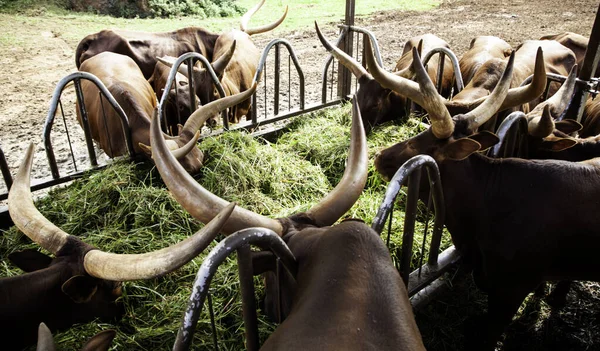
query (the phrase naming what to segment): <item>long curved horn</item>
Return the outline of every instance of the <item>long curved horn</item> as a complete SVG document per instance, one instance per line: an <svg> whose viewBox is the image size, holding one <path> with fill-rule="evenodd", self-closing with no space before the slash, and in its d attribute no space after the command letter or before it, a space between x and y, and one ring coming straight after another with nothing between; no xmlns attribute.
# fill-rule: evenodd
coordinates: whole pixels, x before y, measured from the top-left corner
<svg viewBox="0 0 600 351"><path fill-rule="evenodd" d="M183 127L179 135L185 140L191 139L194 134L200 129L207 119L225 109L238 104L250 98L255 91L258 83L254 83L251 88L243 92L233 95L224 97L202 106L193 113L190 116ZM153 118L154 121L157 118Z"/></svg>
<svg viewBox="0 0 600 351"><path fill-rule="evenodd" d="M266 0L263 0L253 8L247 11L242 17L240 23L240 30L251 36L252 35L266 32L271 30L275 28L281 24L285 19L287 15L288 11L288 6L286 6L284 13L279 19L272 23L260 27L252 28L247 28L248 23L253 14L257 12L262 6Z"/></svg>
<svg viewBox="0 0 600 351"><path fill-rule="evenodd" d="M236 45L236 41L234 40L230 46L229 50L218 58L218 59L211 63L211 67L212 66L215 73L218 77L222 77L227 66L231 60L235 51Z"/></svg>
<svg viewBox="0 0 600 351"><path fill-rule="evenodd" d="M51 332L45 323L41 322L38 328L38 337L36 351L56 351L55 346L53 338Z"/></svg>
<svg viewBox="0 0 600 351"><path fill-rule="evenodd" d="M56 255L64 247L70 235L63 231L45 218L37 209L34 205L30 189L30 175L34 152L34 144L31 143L26 152L25 158L21 164L8 195L8 206L10 215L15 225L27 236L33 241L45 249Z"/></svg>
<svg viewBox="0 0 600 351"><path fill-rule="evenodd" d="M554 129L554 119L559 117L567 107L575 87L576 79L577 65L574 65L571 70L568 77L557 92L552 97L536 106L531 112L527 114L528 124L528 133L533 136L543 138L551 134Z"/></svg>
<svg viewBox="0 0 600 351"><path fill-rule="evenodd" d="M84 268L88 274L97 278L115 281L122 281L154 278L168 273L180 267L191 260L206 248L218 233L228 219L234 208L235 204L232 203L222 209L218 215L203 228L192 236L181 242L161 250L143 254L113 254L94 249L87 252L83 259ZM69 235L47 220L34 206L30 189L30 173L33 156L33 144L30 144L25 157L12 186L9 196L9 209L11 217L19 229L34 241L44 248L57 255L68 240L82 241L78 238ZM159 135L161 131L158 127Z"/></svg>
<svg viewBox="0 0 600 351"><path fill-rule="evenodd" d="M113 281L123 281L148 279L164 275L177 269L191 260L203 251L214 239L229 218L235 207L235 203L231 203L222 209L218 215L192 236L178 243L164 249L142 254L116 254L95 250L89 251L84 258L84 265L86 272L92 276Z"/></svg>
<svg viewBox="0 0 600 351"><path fill-rule="evenodd" d="M483 103L468 113L464 114L464 119L471 119L470 126L475 130L496 114L502 105L505 99L511 84L515 55L513 51L508 61L507 66L499 82L492 92Z"/></svg>
<svg viewBox="0 0 600 351"><path fill-rule="evenodd" d="M364 76L369 74L363 66L359 64L356 60L348 55L338 48L332 45L329 41L325 39L318 26L317 22L315 20L315 26L318 37L325 49L329 52L343 65L353 73L357 80L361 79ZM369 39L364 42L369 44Z"/></svg>
<svg viewBox="0 0 600 351"><path fill-rule="evenodd" d="M366 137L358 104L357 99L353 98L352 115L351 143L347 165L342 178L336 187L322 200L316 205L311 208L307 213L310 217L314 219L317 226L328 226L334 223L351 208L360 196L366 183L368 171L368 158Z"/></svg>
<svg viewBox="0 0 600 351"><path fill-rule="evenodd" d="M151 131L150 135L155 164L161 175L163 180L177 201L195 218L204 223L208 222L213 216L228 204L228 202L214 195L200 185L175 159L169 151L162 137L159 122L154 117L151 123ZM223 232L227 234L250 227L266 227L281 235L283 234L283 229L279 221L256 214L240 207L236 207L230 218L223 228ZM203 106L195 112L194 118L200 126L204 122L197 116L208 116L226 107L224 100L229 99L237 99L235 103L245 100L239 95L248 96L252 95L246 92L220 99ZM191 127L186 123L187 129Z"/></svg>

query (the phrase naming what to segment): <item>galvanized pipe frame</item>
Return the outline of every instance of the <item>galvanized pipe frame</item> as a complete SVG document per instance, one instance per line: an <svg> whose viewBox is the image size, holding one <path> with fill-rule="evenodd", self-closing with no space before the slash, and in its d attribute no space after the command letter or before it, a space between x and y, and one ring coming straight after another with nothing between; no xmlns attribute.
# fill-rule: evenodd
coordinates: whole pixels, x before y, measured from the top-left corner
<svg viewBox="0 0 600 351"><path fill-rule="evenodd" d="M205 300L208 293L208 288L219 265L235 250L238 254L238 266L240 270L240 278L243 308L244 312L244 322L246 333L246 348L251 351L258 350L258 339L256 313L253 307L255 297L252 281L252 261L250 255L250 245L255 245L264 249L268 249L272 251L291 275L295 278L298 270L295 258L281 237L271 230L264 228L247 228L230 235L215 246L205 258L197 274L183 319L182 324L179 330L173 347L173 351L189 350L193 339L193 335Z"/></svg>
<svg viewBox="0 0 600 351"><path fill-rule="evenodd" d="M489 157L496 158L503 158L512 157L527 158L528 152L528 143L527 139L528 131L528 125L526 115L520 111L515 111L506 117L497 129L496 134L500 140L490 148L487 154Z"/></svg>
<svg viewBox="0 0 600 351"><path fill-rule="evenodd" d="M370 38L376 59L379 65L383 67L383 64L378 43L376 38L374 34L368 30L363 28L352 25L337 25L340 29L340 34L337 40L334 45L337 47L345 40L350 31L359 33L367 35ZM327 89L328 91L327 78L329 68L332 62L334 62L334 58L330 53L328 57L325 61L322 72L322 97L321 101L324 105L327 101ZM343 100L348 98L348 94L347 96L338 96L338 100ZM364 57L364 42L362 51Z"/></svg>
<svg viewBox="0 0 600 351"><path fill-rule="evenodd" d="M168 95L176 78L179 66L186 61L188 73L190 96L192 105L189 107L192 113L196 108L196 101L195 86L193 78L193 65L195 60L201 61L205 68L208 72L221 98L225 97L226 94L219 79L207 58L200 54L195 52L188 52L178 57L173 64L171 68L165 85L164 92L158 104L158 115L161 116L163 131L169 132L167 129L166 116L164 109ZM229 124L226 111L222 111L222 120L224 128L228 130ZM178 92L178 87L175 85L175 91Z"/></svg>
<svg viewBox="0 0 600 351"><path fill-rule="evenodd" d="M305 77L294 49L291 43L285 39L274 39L265 46L258 64L257 69L253 78L253 82L259 83L265 69L268 56L271 50L275 47L274 82L275 86L274 95L274 117L264 119L260 121L258 119L257 93L255 92L252 97L252 108L250 112L251 123L246 123L242 128L255 128L260 125L264 125L276 122L291 117L288 113L285 117L279 115L280 106L279 105L280 73L279 69L280 65L280 57L281 51L279 47L283 45L286 49L295 67L299 80L299 108L300 114L305 112ZM291 92L288 91L288 97L291 102ZM265 103L265 111L267 98L266 93L264 97ZM266 85L266 78L264 82Z"/></svg>
<svg viewBox="0 0 600 351"><path fill-rule="evenodd" d="M121 107L102 82L95 75L85 72L75 72L61 79L55 89L50 102L50 108L44 126L42 140L44 144L53 179L57 180L61 178L59 173L57 164L51 141L51 133L56 111L60 101L60 98L64 89L69 82L74 81L77 96L82 116L84 133L86 138L86 143L91 161L93 167L97 167L96 157L91 136L91 132L87 123L87 113L83 99L83 94L81 90L80 80L85 79L93 83L105 97L120 117L128 151L130 156L133 157L135 153L131 139L131 131L128 119Z"/></svg>
<svg viewBox="0 0 600 351"><path fill-rule="evenodd" d="M445 217L445 210L439 170L436 163L431 156L419 155L410 159L399 168L388 185L383 201L372 223L372 228L380 234L389 216L391 222L390 214L402 185L408 183L408 190L403 239L403 243L400 273L408 289L409 296L413 296L448 270L460 257L453 247L444 251L440 256L439 252ZM427 264L410 273L410 260L412 256L412 246L414 234L414 226L416 219L416 209L419 191L421 171L424 166L427 170L435 215L432 238L429 248L429 256ZM419 298L423 300L422 293Z"/></svg>
<svg viewBox="0 0 600 351"><path fill-rule="evenodd" d="M457 94L464 89L464 84L457 56L448 48L441 47L439 48L435 48L430 51L422 58L422 62L425 67L434 54L439 54L438 72L437 79L437 87L438 93L441 89L441 86L444 69L445 56L448 56L452 63L454 72L455 79L455 83L457 88Z"/></svg>

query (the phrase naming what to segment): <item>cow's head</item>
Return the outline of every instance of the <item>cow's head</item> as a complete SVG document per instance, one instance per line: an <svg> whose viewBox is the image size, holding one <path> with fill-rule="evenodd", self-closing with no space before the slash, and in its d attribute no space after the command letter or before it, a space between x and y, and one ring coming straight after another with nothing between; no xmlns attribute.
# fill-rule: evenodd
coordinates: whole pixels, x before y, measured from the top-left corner
<svg viewBox="0 0 600 351"><path fill-rule="evenodd" d="M86 322L98 317L109 319L119 315L123 310L114 302L121 293L120 281L125 281L156 278L175 270L195 257L209 245L217 234L233 209L233 204L227 207L206 226L189 238L172 246L153 252L141 254L116 254L104 252L61 230L42 215L35 207L30 189L30 175L34 152L33 144L31 144L15 178L8 197L8 207L13 222L25 235L45 249L55 255L54 259L32 251L12 255L11 259L28 272L46 270L54 273L42 275L37 282L28 282L28 287L23 287L23 292L36 291L37 296L31 298L41 299L58 294L58 299L51 308L57 311L43 320L52 328L64 328L76 323ZM40 284L34 289L31 284ZM26 319L31 316L22 316Z"/></svg>
<svg viewBox="0 0 600 351"><path fill-rule="evenodd" d="M352 72L360 85L355 97L360 107L360 112L362 116L362 121L368 133L376 125L401 117L406 116L406 97L388 88L384 87L369 74L364 67L353 58L349 56L326 40L322 34L316 22L315 23L317 34L322 44L338 61ZM401 76L408 76L413 73L408 70L397 73ZM365 39L365 43L370 41Z"/></svg>
<svg viewBox="0 0 600 351"><path fill-rule="evenodd" d="M91 34L80 41L76 49L75 58L77 68L79 69L80 65L86 60L100 53L107 51L118 53L134 58L135 56L129 43L128 40L115 32L111 30L103 30L97 33Z"/></svg>
<svg viewBox="0 0 600 351"><path fill-rule="evenodd" d="M345 213L349 210L360 195L366 182L368 166L366 139L357 103L355 98L353 108L353 120L349 153L347 166L341 181L323 200L306 212L280 219L271 219L244 209L237 207L223 228L224 234L230 234L242 229L253 227L262 227L270 229L282 236L290 245L295 255L309 250L311 245L334 223ZM170 153L166 144L161 136L160 126L154 119L151 128L151 136L152 150L157 168L166 184L177 201L194 217L203 222L209 220L213 213L229 203L211 193L200 185L196 180L187 173ZM262 257L257 269L261 272L267 271L274 266L273 261L269 261L268 257ZM284 290L284 299L289 302L293 295L288 289L293 291L294 287L291 281L283 284ZM271 295L275 290L271 280L267 280L267 301L275 301ZM266 311L275 311L274 306L266 306Z"/></svg>
<svg viewBox="0 0 600 351"><path fill-rule="evenodd" d="M193 80L195 87L195 92L200 101L201 104L205 105L220 98L220 95L210 73L207 69L194 65L192 70ZM223 78L226 69L234 54L236 45L236 41L233 41L230 45L228 50L211 63L211 67L219 81L223 82ZM174 65L176 59L175 57L164 57L158 58L159 61L170 67ZM209 117L206 123L211 127L218 125L219 117L218 113L215 114ZM187 77L189 73L188 68L186 64L181 64L178 68L179 72Z"/></svg>
<svg viewBox="0 0 600 351"><path fill-rule="evenodd" d="M476 151L484 149L496 143L498 139L494 134L487 132L478 133L477 129L497 112L507 97L512 76L512 70L514 62L514 54L510 57L507 67L498 85L485 101L468 113L451 116L444 103L444 99L439 95L421 63L417 51L412 51L415 56L413 63L416 74L417 82L389 77L396 77L378 68L372 59L367 63L397 85L393 88L404 92L420 105L428 112L431 123L430 128L414 137L384 150L376 157L375 164L377 170L387 179L391 179L398 168L411 157L421 154L427 154L431 156L439 163L448 160L463 160Z"/></svg>

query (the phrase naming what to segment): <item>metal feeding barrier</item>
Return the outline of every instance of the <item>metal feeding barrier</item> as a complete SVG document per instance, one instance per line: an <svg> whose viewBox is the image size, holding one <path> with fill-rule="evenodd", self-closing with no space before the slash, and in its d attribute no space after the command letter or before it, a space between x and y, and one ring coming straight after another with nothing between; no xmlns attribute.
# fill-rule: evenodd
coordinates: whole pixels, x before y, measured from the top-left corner
<svg viewBox="0 0 600 351"><path fill-rule="evenodd" d="M406 184L408 188L406 203L404 227L402 239L402 254L400 260L400 274L408 288L408 292L413 308L418 309L428 302L438 288L445 283L437 278L450 269L461 257L453 246L439 254L445 216L444 200L439 170L436 163L431 156L419 155L410 159L399 168L388 185L383 201L371 226L377 233L381 233L389 217L386 243L389 247L394 204L402 186ZM432 204L435 211L435 217L429 249L429 255L427 263L423 266L423 254L420 260L418 269L412 272L410 266L413 249L415 226L420 189L422 171L424 167L427 171L428 179L430 188L428 198L426 218L421 252L424 253L427 239L429 216L429 210Z"/></svg>
<svg viewBox="0 0 600 351"><path fill-rule="evenodd" d="M502 158L511 157L528 158L528 125L526 117L524 113L519 110L508 115L503 121L497 129L496 134L500 141L489 149L487 155L493 158Z"/></svg>
<svg viewBox="0 0 600 351"><path fill-rule="evenodd" d="M254 351L259 349L258 327L253 279L252 252L249 245L255 245L264 250L269 250L274 253L277 258L277 284L279 288L282 265L295 279L297 271L297 263L292 253L280 236L271 230L264 228L248 228L237 232L227 237L211 250L204 260L197 274L183 319L172 350L177 351L190 350L196 325L199 319L204 303L208 296L214 348L218 351L218 342L211 300L208 291L211 281L219 266L232 252L237 252L237 256L245 333L245 346L247 350ZM280 289L278 289L278 315L281 316L281 302Z"/></svg>

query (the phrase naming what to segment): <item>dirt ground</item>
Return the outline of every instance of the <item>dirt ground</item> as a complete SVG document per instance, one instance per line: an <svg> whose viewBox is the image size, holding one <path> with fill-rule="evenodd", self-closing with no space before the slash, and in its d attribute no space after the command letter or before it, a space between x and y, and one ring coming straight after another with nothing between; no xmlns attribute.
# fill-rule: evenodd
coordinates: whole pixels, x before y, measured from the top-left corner
<svg viewBox="0 0 600 351"><path fill-rule="evenodd" d="M506 4L490 0L445 1L436 9L425 12L412 12L394 11L377 13L369 17L357 18L356 25L370 30L377 36L385 66L391 69L400 55L404 44L410 37L426 33L433 33L447 41L459 57L467 49L471 39L479 35L494 35L502 38L515 47L524 40L538 38L544 35L570 31L589 36L598 2L590 0L578 1L577 5L568 1L545 0L539 1L511 1ZM34 178L46 178L51 176L41 137L53 90L60 79L75 70L74 53L77 41L67 42L61 36L60 27L48 27L42 16L35 24L23 23L19 31L36 43L33 50L15 46L0 52L0 64L3 68L0 73L0 144L14 173L25 148L32 140L36 145L36 155L34 169ZM322 66L327 56L313 30L284 33L279 35L292 43L306 78L306 104L320 102ZM75 96L73 89L67 88L62 99L69 133L79 170L88 164L83 135L75 119L74 104ZM74 169L60 113L56 118L51 134L54 148L62 175ZM336 23L320 24L326 36L333 41L337 36ZM273 39L273 35L263 34L255 37L257 47L262 48ZM5 185L0 180L0 192L5 192Z"/></svg>

